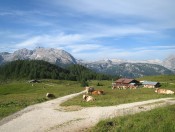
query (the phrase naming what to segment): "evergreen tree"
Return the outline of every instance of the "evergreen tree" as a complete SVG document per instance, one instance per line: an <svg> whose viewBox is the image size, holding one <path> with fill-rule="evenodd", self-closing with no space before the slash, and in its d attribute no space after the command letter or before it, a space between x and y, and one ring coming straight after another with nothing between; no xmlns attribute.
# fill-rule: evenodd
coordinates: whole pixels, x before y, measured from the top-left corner
<svg viewBox="0 0 175 132"><path fill-rule="evenodd" d="M50 79L63 79L77 81L84 83L88 80L98 79L99 80L107 79L111 79L111 76L106 75L97 73L83 66L79 65L72 65L70 66L66 69L64 69L60 67L41 60L18 60L16 61L11 62L1 65L0 66L0 78L13 79L19 79L23 78L30 79L45 79L43 78Z"/></svg>
<svg viewBox="0 0 175 132"><path fill-rule="evenodd" d="M81 87L89 86L87 81L83 79L82 81L81 79Z"/></svg>

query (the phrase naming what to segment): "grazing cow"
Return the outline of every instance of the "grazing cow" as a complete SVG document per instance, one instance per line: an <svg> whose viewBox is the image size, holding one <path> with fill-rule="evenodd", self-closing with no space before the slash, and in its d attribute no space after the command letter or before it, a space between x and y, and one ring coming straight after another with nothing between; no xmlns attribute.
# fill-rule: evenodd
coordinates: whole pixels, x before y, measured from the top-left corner
<svg viewBox="0 0 175 132"><path fill-rule="evenodd" d="M55 95L50 93L47 93L46 96L48 98L55 98Z"/></svg>
<svg viewBox="0 0 175 132"><path fill-rule="evenodd" d="M127 87L131 89L136 89L137 87L138 86L130 85Z"/></svg>
<svg viewBox="0 0 175 132"><path fill-rule="evenodd" d="M124 88L119 85L114 85L116 86L112 86L112 89L121 89Z"/></svg>
<svg viewBox="0 0 175 132"><path fill-rule="evenodd" d="M117 86L112 86L112 89L115 89L116 87Z"/></svg>
<svg viewBox="0 0 175 132"><path fill-rule="evenodd" d="M87 95L83 95L83 100L85 100L87 102L94 101L96 99L91 96Z"/></svg>
<svg viewBox="0 0 175 132"><path fill-rule="evenodd" d="M122 86L123 89L126 89L128 87L126 86Z"/></svg>
<svg viewBox="0 0 175 132"><path fill-rule="evenodd" d="M156 88L155 92L159 94L174 94L174 91L165 89L162 89Z"/></svg>
<svg viewBox="0 0 175 132"><path fill-rule="evenodd" d="M94 95L103 95L104 93L104 91L100 90L96 90L91 93Z"/></svg>
<svg viewBox="0 0 175 132"><path fill-rule="evenodd" d="M94 88L92 87L85 87L86 93L87 94L92 93L94 90Z"/></svg>

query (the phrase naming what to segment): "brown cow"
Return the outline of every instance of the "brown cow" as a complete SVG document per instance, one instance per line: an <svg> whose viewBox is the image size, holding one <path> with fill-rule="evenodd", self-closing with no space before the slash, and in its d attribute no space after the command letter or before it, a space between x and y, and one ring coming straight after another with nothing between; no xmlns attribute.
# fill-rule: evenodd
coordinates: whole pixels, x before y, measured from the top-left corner
<svg viewBox="0 0 175 132"><path fill-rule="evenodd" d="M156 88L155 92L159 94L174 94L174 91L165 89L162 89Z"/></svg>
<svg viewBox="0 0 175 132"><path fill-rule="evenodd" d="M100 90L96 90L91 93L94 95L103 95L104 93L104 91Z"/></svg>

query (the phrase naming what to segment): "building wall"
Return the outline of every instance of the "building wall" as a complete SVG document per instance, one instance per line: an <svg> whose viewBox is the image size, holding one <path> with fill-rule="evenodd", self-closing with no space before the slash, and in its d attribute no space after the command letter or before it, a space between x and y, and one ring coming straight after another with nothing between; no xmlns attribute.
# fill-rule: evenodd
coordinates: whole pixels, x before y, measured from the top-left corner
<svg viewBox="0 0 175 132"><path fill-rule="evenodd" d="M155 88L155 85L143 85L143 87L148 88Z"/></svg>

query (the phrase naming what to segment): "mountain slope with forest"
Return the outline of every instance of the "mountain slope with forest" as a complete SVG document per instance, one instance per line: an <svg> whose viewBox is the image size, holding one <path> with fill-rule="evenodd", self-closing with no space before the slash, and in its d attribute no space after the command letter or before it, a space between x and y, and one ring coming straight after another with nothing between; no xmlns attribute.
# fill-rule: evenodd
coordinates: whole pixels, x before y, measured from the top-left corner
<svg viewBox="0 0 175 132"><path fill-rule="evenodd" d="M1 65L0 68L0 78L3 79L51 79L70 80L79 81L83 80L94 79L98 79L102 80L105 79L109 79L112 77L110 76L98 73L95 72L83 66L79 65L72 65L64 69L56 65L40 60L17 60L15 61L9 62Z"/></svg>
<svg viewBox="0 0 175 132"><path fill-rule="evenodd" d="M93 62L86 62L82 60L78 60L74 58L71 54L65 51L60 49L48 48L35 48L34 50L22 49L18 50L13 53L4 52L0 53L0 64L2 64L16 60L41 60L46 61L52 64L54 64L58 66L63 68L71 65L75 65L78 64L86 67L99 73L104 74L134 78L137 77L155 75L174 74L175 58L174 56L171 56L165 59L163 62L159 60L155 60L135 61L116 59L106 60L101 60ZM75 78L70 71L71 77L75 79ZM104 78L103 75L100 75L99 78ZM72 67L75 71L76 69ZM80 66L77 67L81 68ZM85 73L80 73L83 74ZM77 79L79 78L78 76Z"/></svg>

